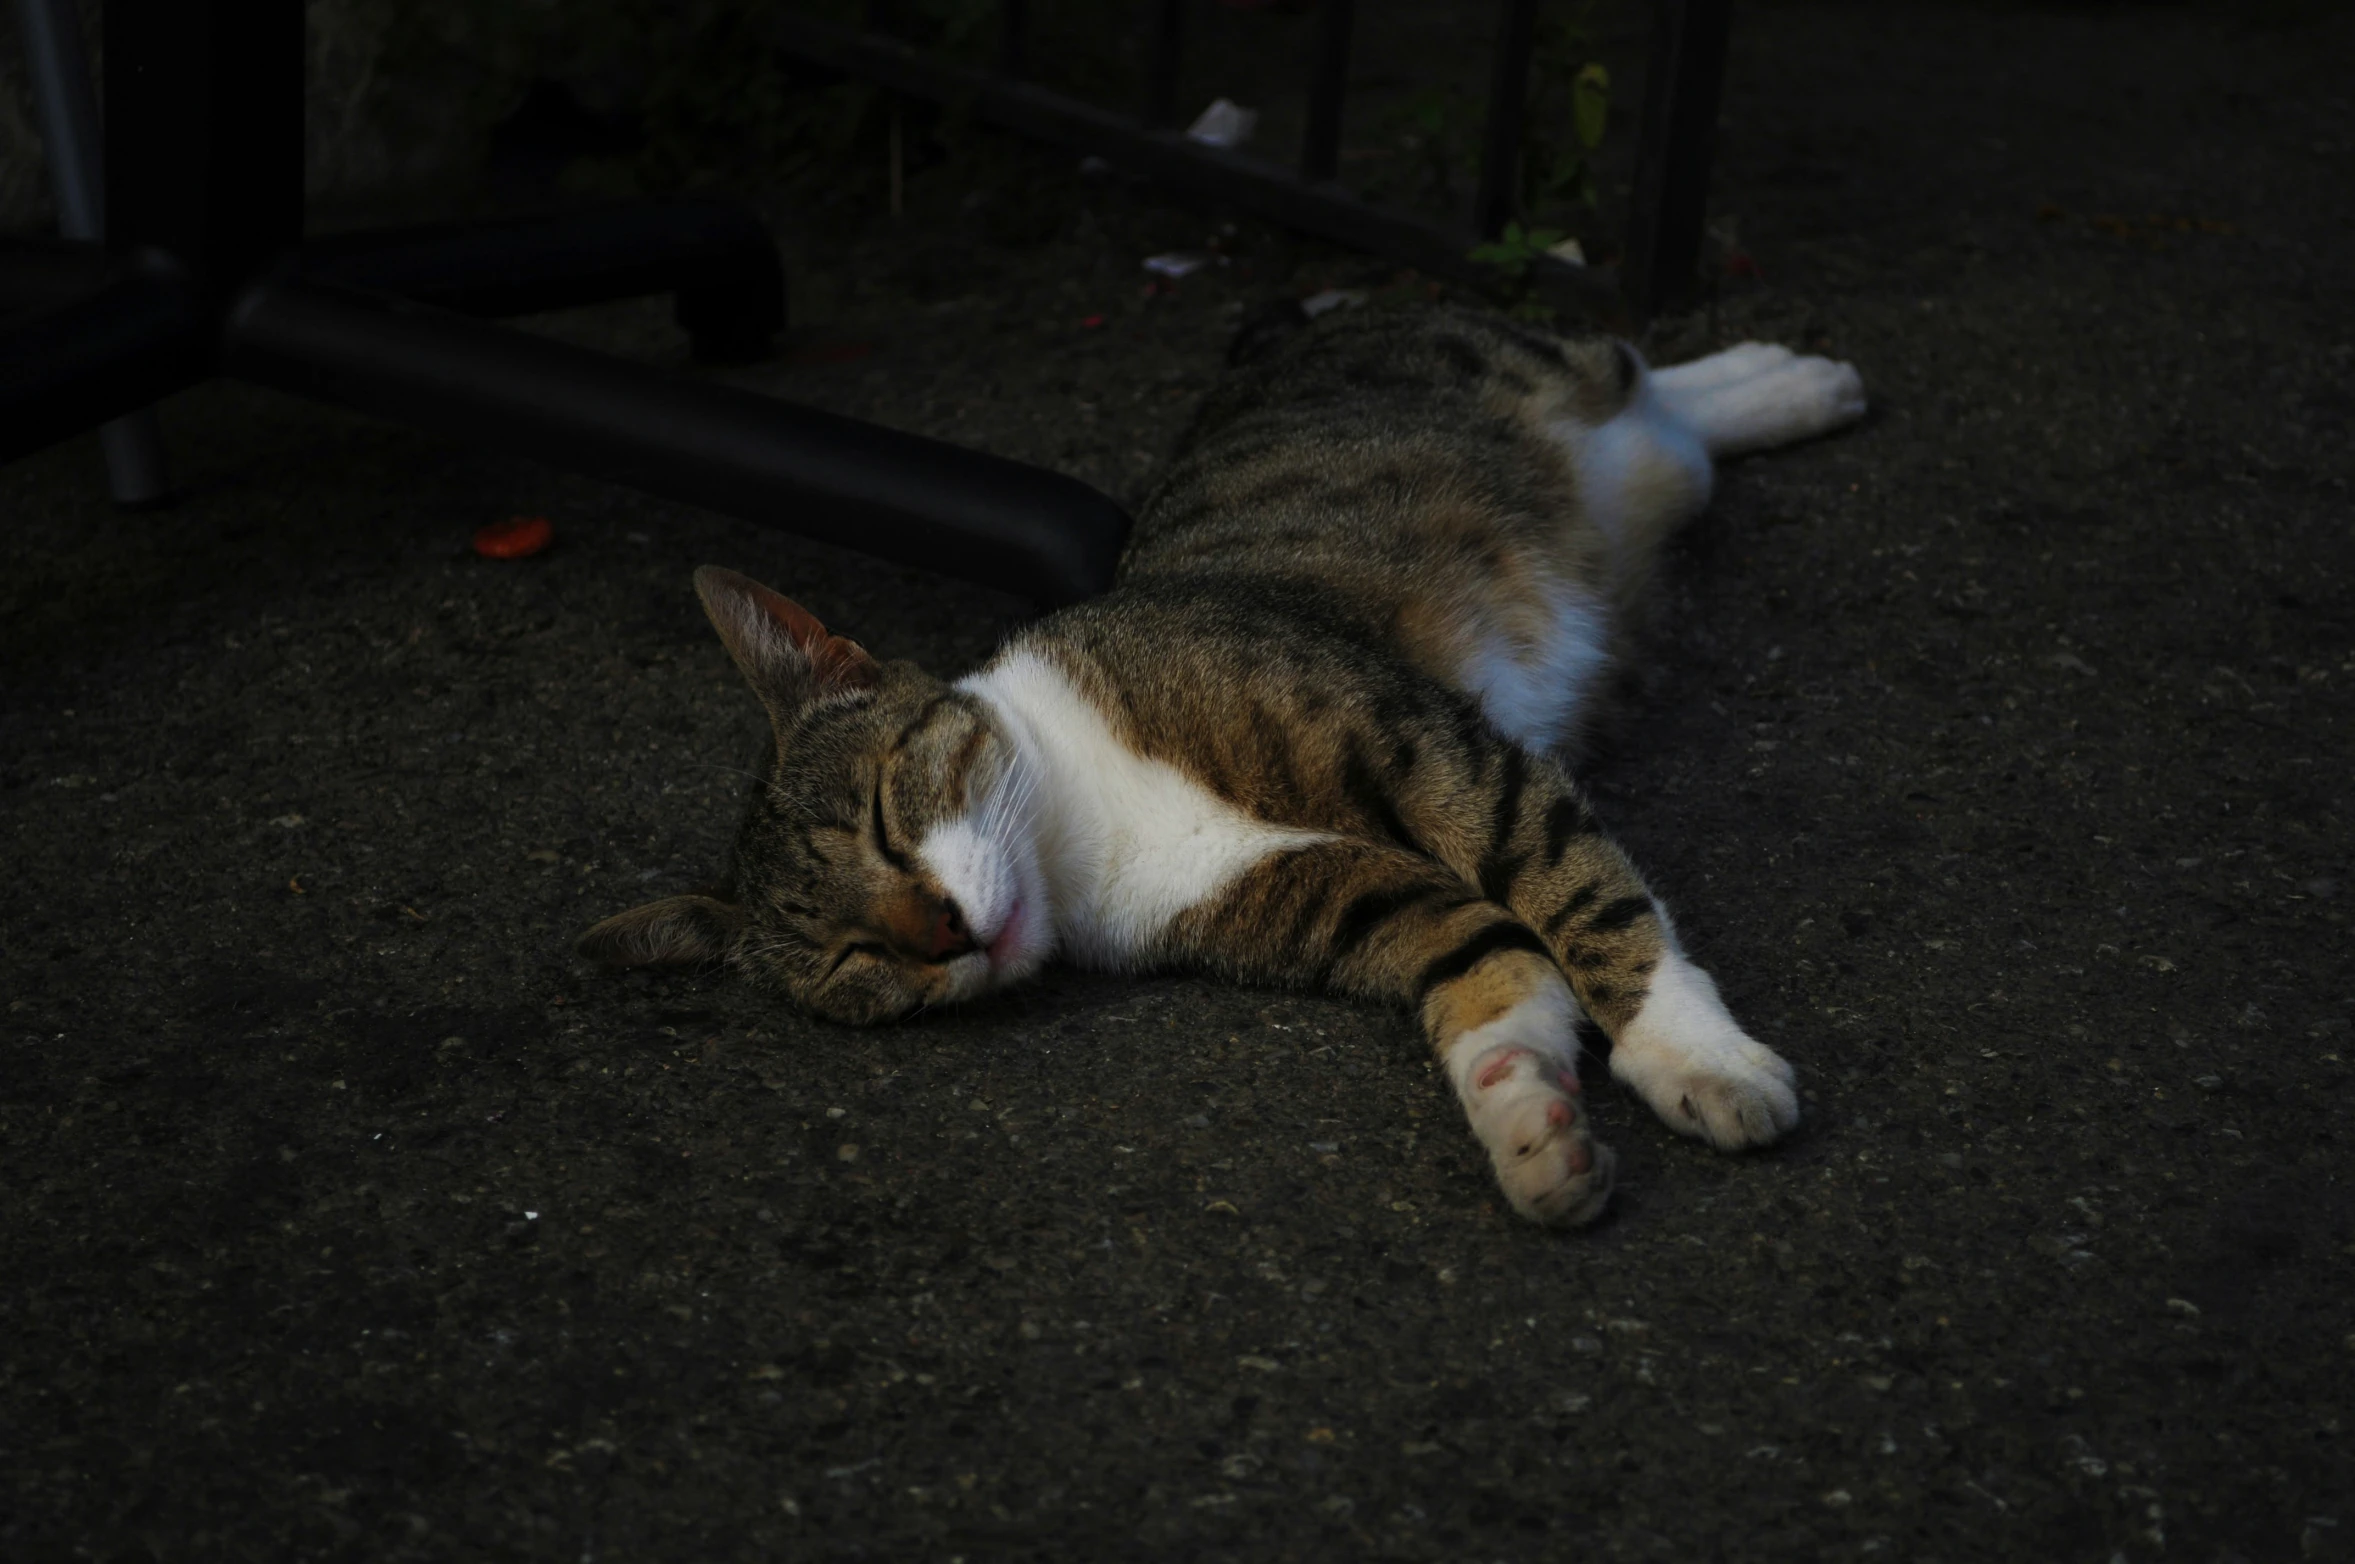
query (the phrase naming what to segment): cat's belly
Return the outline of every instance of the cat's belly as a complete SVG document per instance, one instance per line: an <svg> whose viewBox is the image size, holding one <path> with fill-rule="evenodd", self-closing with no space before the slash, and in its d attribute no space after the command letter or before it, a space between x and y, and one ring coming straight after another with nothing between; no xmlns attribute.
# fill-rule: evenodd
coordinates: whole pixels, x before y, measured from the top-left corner
<svg viewBox="0 0 2355 1564"><path fill-rule="evenodd" d="M1039 866L1062 954L1084 965L1119 969L1149 959L1170 921L1213 897L1270 854L1328 839L1326 833L1275 826L1246 815L1168 764L1135 752L1063 672L1034 652L1015 647L960 683L1000 713L1035 781L1030 813Z"/></svg>
<svg viewBox="0 0 2355 1564"><path fill-rule="evenodd" d="M1561 584L1518 614L1494 616L1476 630L1459 666L1458 683L1478 700L1493 726L1533 752L1549 752L1574 736L1582 706L1593 680L1606 663L1607 626L1603 606L1576 588Z"/></svg>

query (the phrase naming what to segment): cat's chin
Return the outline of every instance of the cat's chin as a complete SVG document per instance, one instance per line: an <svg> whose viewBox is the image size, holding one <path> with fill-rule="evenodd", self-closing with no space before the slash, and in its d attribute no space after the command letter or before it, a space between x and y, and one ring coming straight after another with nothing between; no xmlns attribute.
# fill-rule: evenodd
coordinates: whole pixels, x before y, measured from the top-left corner
<svg viewBox="0 0 2355 1564"><path fill-rule="evenodd" d="M990 985L994 989L1018 982L1037 972L1051 953L1051 937L1038 894L1018 894L997 932L985 943Z"/></svg>

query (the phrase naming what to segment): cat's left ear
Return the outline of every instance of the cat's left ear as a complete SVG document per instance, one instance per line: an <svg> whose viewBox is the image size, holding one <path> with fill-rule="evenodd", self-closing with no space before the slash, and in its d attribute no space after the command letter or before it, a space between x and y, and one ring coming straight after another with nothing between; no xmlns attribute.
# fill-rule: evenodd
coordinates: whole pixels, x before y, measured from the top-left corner
<svg viewBox="0 0 2355 1564"><path fill-rule="evenodd" d="M734 661L781 727L813 700L873 687L882 674L874 658L852 640L830 633L814 615L784 596L736 572L707 565L694 572L694 584L707 613Z"/></svg>
<svg viewBox="0 0 2355 1564"><path fill-rule="evenodd" d="M688 894L668 897L607 918L586 931L575 944L579 954L605 965L621 967L704 965L725 959L745 925L745 915L740 906L706 895Z"/></svg>

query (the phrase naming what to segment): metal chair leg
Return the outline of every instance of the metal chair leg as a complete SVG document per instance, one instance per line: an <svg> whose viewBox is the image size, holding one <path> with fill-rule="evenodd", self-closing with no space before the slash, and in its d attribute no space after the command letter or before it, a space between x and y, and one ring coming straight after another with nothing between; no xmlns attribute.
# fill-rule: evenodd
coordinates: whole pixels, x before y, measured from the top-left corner
<svg viewBox="0 0 2355 1564"><path fill-rule="evenodd" d="M82 34L71 0L17 0L17 9L60 218L60 230L65 238L98 242L104 239L103 181L98 117ZM151 408L143 408L103 425L100 432L113 499L123 506L140 506L160 502L169 490L159 423Z"/></svg>

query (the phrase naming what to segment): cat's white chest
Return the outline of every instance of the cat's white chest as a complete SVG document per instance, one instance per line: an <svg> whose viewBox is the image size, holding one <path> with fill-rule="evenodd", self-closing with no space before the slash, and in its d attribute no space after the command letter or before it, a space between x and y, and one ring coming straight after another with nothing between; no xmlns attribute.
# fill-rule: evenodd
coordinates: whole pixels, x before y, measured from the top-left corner
<svg viewBox="0 0 2355 1564"><path fill-rule="evenodd" d="M1006 722L1033 773L1036 792L1029 809L1060 946L1067 958L1092 966L1126 967L1145 954L1172 919L1214 896L1271 853L1326 839L1322 833L1277 827L1249 817L1167 764L1138 754L1122 742L1096 708L1059 669L1034 653L1016 648L960 684L989 703Z"/></svg>

